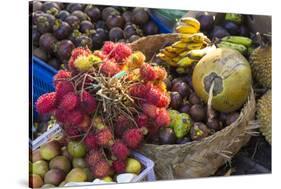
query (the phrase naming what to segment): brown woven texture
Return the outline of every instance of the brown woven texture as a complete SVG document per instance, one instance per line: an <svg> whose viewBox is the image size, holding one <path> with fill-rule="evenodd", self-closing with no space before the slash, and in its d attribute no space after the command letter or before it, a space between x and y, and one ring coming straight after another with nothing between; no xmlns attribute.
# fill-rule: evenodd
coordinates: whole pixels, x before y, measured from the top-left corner
<svg viewBox="0 0 281 189"><path fill-rule="evenodd" d="M248 142L251 136L256 133L255 130L257 127L255 120L254 122L256 104L253 89L247 101L241 111L238 119L230 125L208 137L200 141L195 141L184 144L162 145L144 144L140 151L142 153L155 162L155 171L158 179L161 180L176 179L200 177L206 177L214 174L220 166L229 161L240 149L244 145ZM163 45L165 42L174 42L177 38L177 34L161 34L159 35L149 36L140 39L131 44L133 49L142 51L149 59L154 56Z"/></svg>

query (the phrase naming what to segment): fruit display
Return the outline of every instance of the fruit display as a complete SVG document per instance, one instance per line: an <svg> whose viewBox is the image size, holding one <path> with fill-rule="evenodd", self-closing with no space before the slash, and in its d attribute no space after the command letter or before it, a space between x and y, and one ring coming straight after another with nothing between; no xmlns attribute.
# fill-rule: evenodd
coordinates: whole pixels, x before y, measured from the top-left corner
<svg viewBox="0 0 281 189"><path fill-rule="evenodd" d="M87 47L92 50L100 49L103 46L104 42L109 40L115 42L131 42L143 36L156 34L159 33L159 28L150 18L147 9L143 8L139 8L111 6L106 6L75 3L41 2L37 1L32 4L30 16L32 19L32 35L33 55L44 61L56 69L60 69L63 66L67 66L67 62L70 57L71 51L76 47Z"/></svg>

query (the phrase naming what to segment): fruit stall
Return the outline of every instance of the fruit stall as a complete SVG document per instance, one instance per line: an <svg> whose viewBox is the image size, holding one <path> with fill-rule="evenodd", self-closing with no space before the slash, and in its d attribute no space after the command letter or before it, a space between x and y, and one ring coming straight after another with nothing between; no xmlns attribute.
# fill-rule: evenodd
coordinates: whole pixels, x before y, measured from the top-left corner
<svg viewBox="0 0 281 189"><path fill-rule="evenodd" d="M30 3L29 17L30 21L30 49L32 49L30 59L30 79L32 83L30 109L30 187L40 188L138 182L220 176L271 173L271 17L254 15L161 9L94 5L89 4L34 1Z"/></svg>

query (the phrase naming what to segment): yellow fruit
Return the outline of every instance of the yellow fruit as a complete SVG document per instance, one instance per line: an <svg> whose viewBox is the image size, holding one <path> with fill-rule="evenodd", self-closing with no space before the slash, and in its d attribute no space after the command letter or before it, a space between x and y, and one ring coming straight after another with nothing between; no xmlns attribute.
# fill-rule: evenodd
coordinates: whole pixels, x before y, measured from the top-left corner
<svg viewBox="0 0 281 189"><path fill-rule="evenodd" d="M129 57L127 61L128 67L129 70L133 70L137 68L140 68L141 66L144 62L146 57L145 56L141 51L137 51L135 52L131 55Z"/></svg>
<svg viewBox="0 0 281 189"><path fill-rule="evenodd" d="M83 169L81 168L75 168L71 170L67 175L65 179L66 182L85 182L87 179L87 175Z"/></svg>
<svg viewBox="0 0 281 189"><path fill-rule="evenodd" d="M271 88L272 76L272 50L271 46L267 46L269 47L259 47L253 51L253 52L250 57L250 61L253 73L254 78L256 79L258 83L265 87Z"/></svg>
<svg viewBox="0 0 281 189"><path fill-rule="evenodd" d="M129 173L139 174L141 170L141 163L137 160L132 158L128 158L127 161L126 168L126 172Z"/></svg>
<svg viewBox="0 0 281 189"><path fill-rule="evenodd" d="M257 117L259 121L260 125L260 132L264 135L266 140L271 144L272 130L272 92L273 91L269 90L258 100L257 107Z"/></svg>
<svg viewBox="0 0 281 189"><path fill-rule="evenodd" d="M87 71L91 68L93 67L93 65L98 63L101 62L101 59L98 57L94 55L91 55L87 56L78 56L76 60L75 59L74 64L75 68L82 72Z"/></svg>
<svg viewBox="0 0 281 189"><path fill-rule="evenodd" d="M240 108L246 101L250 93L252 81L251 70L250 66L247 60L237 51L231 49L225 48L219 48L212 51L203 57L196 65L193 72L192 79L192 83L195 91L197 95L201 98L207 103L209 96L209 92L212 82L214 82L213 94L212 103L212 107L218 111L223 112L229 112L234 111Z"/></svg>
<svg viewBox="0 0 281 189"><path fill-rule="evenodd" d="M104 181L107 182L113 182L112 178L108 176L105 177L101 179Z"/></svg>
<svg viewBox="0 0 281 189"><path fill-rule="evenodd" d="M196 29L198 32L200 29L200 22L196 19L192 17L184 17L180 19L181 23L182 24L189 25Z"/></svg>
<svg viewBox="0 0 281 189"><path fill-rule="evenodd" d="M177 33L188 34L193 34L198 32L199 31L198 29L193 27L193 26L186 24L184 25L180 25L176 27L176 31Z"/></svg>

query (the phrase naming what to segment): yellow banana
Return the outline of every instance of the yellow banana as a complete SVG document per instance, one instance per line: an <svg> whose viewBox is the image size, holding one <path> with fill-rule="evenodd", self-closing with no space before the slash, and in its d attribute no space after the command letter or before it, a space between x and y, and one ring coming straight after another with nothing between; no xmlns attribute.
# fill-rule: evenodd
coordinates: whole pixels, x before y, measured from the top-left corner
<svg viewBox="0 0 281 189"><path fill-rule="evenodd" d="M178 41L174 43L173 42L172 47L177 48L186 49L187 45L187 43L180 41Z"/></svg>
<svg viewBox="0 0 281 189"><path fill-rule="evenodd" d="M180 22L186 24L184 25L189 25L196 29L198 32L200 29L200 22L196 19L192 17L184 17L180 19Z"/></svg>
<svg viewBox="0 0 281 189"><path fill-rule="evenodd" d="M192 64L197 62L197 60L192 59L188 57L183 57L185 58L181 58L177 63L177 66L180 67L188 67L192 65Z"/></svg>
<svg viewBox="0 0 281 189"><path fill-rule="evenodd" d="M177 63L179 61L183 58L179 56L172 58L173 61Z"/></svg>
<svg viewBox="0 0 281 189"><path fill-rule="evenodd" d="M187 45L187 49L191 50L200 49L203 47L204 43L188 43Z"/></svg>
<svg viewBox="0 0 281 189"><path fill-rule="evenodd" d="M188 25L180 25L176 27L176 31L177 33L188 34L193 34L198 32L199 31L198 29L193 27L194 26Z"/></svg>
<svg viewBox="0 0 281 189"><path fill-rule="evenodd" d="M165 54L166 56L170 58L174 58L175 57L179 55L173 52L170 52L165 49L161 49L160 52L161 53Z"/></svg>
<svg viewBox="0 0 281 189"><path fill-rule="evenodd" d="M180 53L186 50L182 48L177 48L170 46L168 46L164 48L165 50L171 53L179 54Z"/></svg>
<svg viewBox="0 0 281 189"><path fill-rule="evenodd" d="M179 54L180 57L184 57L187 56L187 55L190 51L187 50Z"/></svg>
<svg viewBox="0 0 281 189"><path fill-rule="evenodd" d="M195 60L199 60L208 53L216 49L215 45L211 46L209 46L205 48L196 50L192 50L187 53L186 56L190 58Z"/></svg>
<svg viewBox="0 0 281 189"><path fill-rule="evenodd" d="M194 43L199 42L203 42L205 38L208 38L202 33L197 33L193 34L180 34L180 40L183 42L188 42L186 43L192 42L196 42Z"/></svg>
<svg viewBox="0 0 281 189"><path fill-rule="evenodd" d="M176 66L176 62L175 62L170 58L166 56L166 55L162 53L158 53L157 56L159 58L167 63L172 66Z"/></svg>

